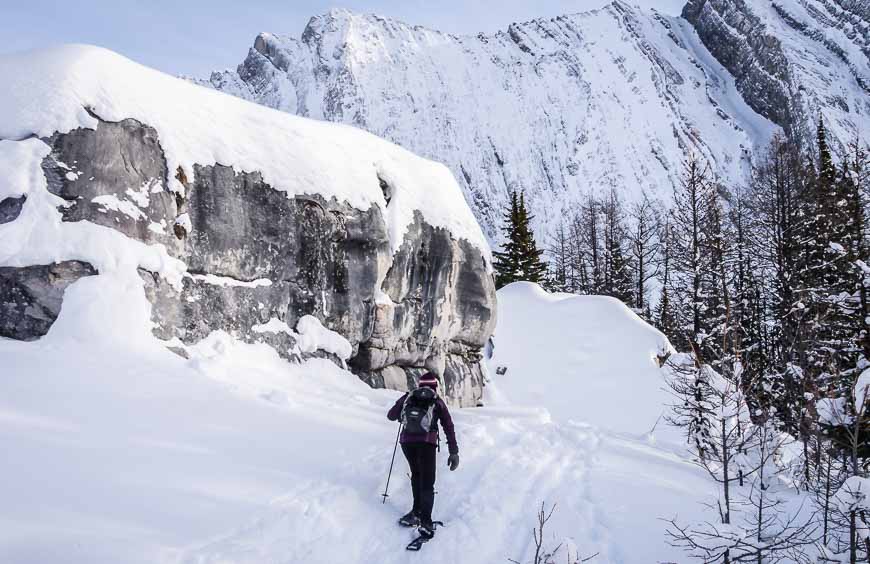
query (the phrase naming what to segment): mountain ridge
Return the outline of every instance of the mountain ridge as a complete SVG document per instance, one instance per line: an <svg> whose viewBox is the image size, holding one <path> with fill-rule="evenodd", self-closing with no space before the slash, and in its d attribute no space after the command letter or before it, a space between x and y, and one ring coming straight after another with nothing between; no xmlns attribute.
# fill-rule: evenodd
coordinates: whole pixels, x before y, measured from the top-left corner
<svg viewBox="0 0 870 564"><path fill-rule="evenodd" d="M681 18L640 10L618 0L596 10L514 24L496 34L454 35L377 16L336 9L311 19L299 39L270 33L259 33L244 62L234 71L214 72L203 84L284 111L363 128L451 168L490 241L497 242L502 204L511 190L524 190L536 219L535 230L546 233L590 190L619 189L629 201L646 193L665 200L679 180L681 162L690 151L709 159L720 181L731 186L746 182L754 153L780 128L806 124L817 109L832 121L832 134L844 140L851 127L870 128L870 104L846 82L849 64L828 57L814 44L800 52L820 64L797 68L781 80L756 71L758 67L794 65L797 37L793 27L770 21L775 11L766 0L752 0L730 10L727 2L690 1ZM757 27L729 35L730 43L717 46L717 24L755 18L781 35L778 50L753 48L746 34L759 32ZM807 19L792 3L778 2L780 9ZM780 111L785 107L801 119L784 118ZM857 46L867 32L857 28ZM801 42L815 41L800 33Z"/></svg>

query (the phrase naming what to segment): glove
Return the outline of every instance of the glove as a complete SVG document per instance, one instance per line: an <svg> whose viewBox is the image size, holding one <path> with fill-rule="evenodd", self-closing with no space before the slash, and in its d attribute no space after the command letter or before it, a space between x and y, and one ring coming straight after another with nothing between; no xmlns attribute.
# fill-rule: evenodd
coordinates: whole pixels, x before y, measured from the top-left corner
<svg viewBox="0 0 870 564"><path fill-rule="evenodd" d="M454 454L450 454L448 458L447 464L450 470L453 471L459 466L459 457L458 453Z"/></svg>

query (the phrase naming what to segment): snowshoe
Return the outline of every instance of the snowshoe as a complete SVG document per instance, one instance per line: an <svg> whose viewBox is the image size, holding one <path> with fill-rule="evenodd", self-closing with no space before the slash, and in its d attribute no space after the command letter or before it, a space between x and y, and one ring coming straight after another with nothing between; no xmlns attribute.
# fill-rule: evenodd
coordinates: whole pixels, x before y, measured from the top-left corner
<svg viewBox="0 0 870 564"><path fill-rule="evenodd" d="M406 546L406 550L411 551L417 551L421 550L423 544L425 544L429 539L422 536L418 536Z"/></svg>
<svg viewBox="0 0 870 564"><path fill-rule="evenodd" d="M429 523L425 524L421 524L418 528L418 534L427 540L434 538L436 528L434 523Z"/></svg>
<svg viewBox="0 0 870 564"><path fill-rule="evenodd" d="M399 519L398 522L401 526L408 527L418 527L420 524L420 519L413 510Z"/></svg>
<svg viewBox="0 0 870 564"><path fill-rule="evenodd" d="M433 521L433 522L425 525L421 524L418 529L418 536L406 546L406 550L413 551L417 551L421 550L422 546L434 537L436 527L445 525L440 521Z"/></svg>

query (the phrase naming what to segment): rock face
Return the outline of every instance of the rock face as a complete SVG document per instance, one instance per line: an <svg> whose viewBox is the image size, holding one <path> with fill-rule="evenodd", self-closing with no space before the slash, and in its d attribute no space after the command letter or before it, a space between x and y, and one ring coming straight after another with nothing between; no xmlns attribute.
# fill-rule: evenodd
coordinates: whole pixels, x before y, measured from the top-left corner
<svg viewBox="0 0 870 564"><path fill-rule="evenodd" d="M759 0L689 0L682 14L695 28L704 44L735 78L738 89L751 107L787 130L799 133L822 115L826 118L835 137L843 141L852 141L856 130L866 129L870 110L870 4L856 0L806 0L799 2Z"/></svg>
<svg viewBox="0 0 870 564"><path fill-rule="evenodd" d="M683 10L683 16L694 25L705 45L711 52L735 78L736 85L746 101L755 111L781 126L795 122L793 102L798 92L790 90L790 69L778 39L767 33L764 22L748 9L740 10L737 3L729 0L689 0Z"/></svg>
<svg viewBox="0 0 870 564"><path fill-rule="evenodd" d="M17 218L26 200L26 196L22 196L17 198L6 198L0 201L0 224L7 223L12 221Z"/></svg>
<svg viewBox="0 0 870 564"><path fill-rule="evenodd" d="M382 285L383 293L375 301L370 340L360 345L359 355L351 362L355 369L371 374L368 381L375 386L387 385L390 380L382 371L371 373L371 367L406 366L426 366L444 374L448 397L472 398L483 385L483 376L476 368L464 377L453 376L467 373L466 366L477 367L482 347L494 328L493 285L479 251L462 239L458 245L444 229L435 229L424 222L418 214L401 249L396 253ZM446 355L437 355L438 348L446 349ZM442 335L453 335L446 343ZM418 371L409 375L417 378Z"/></svg>
<svg viewBox="0 0 870 564"><path fill-rule="evenodd" d="M405 389L427 367L443 375L447 398L462 406L477 404L483 384L479 354L495 325L495 288L480 250L444 229L431 227L419 213L395 255L391 251L386 222L378 205L363 211L318 195L290 197L266 184L258 171L238 171L223 165L195 166L193 177L168 169L156 130L131 118L115 123L100 120L96 129L78 129L46 139L51 151L42 164L49 191L68 202L61 209L64 221L87 221L108 227L147 244L162 244L171 256L187 264L187 274L177 287L156 274L139 268L152 309L155 336L185 344L196 343L215 330L224 330L243 340L268 342L288 360L307 355L296 346L299 336L292 330L302 316L311 315L348 340L353 349L348 366L371 385ZM0 268L0 302L13 312L0 314L0 335L29 340L45 333L57 316L64 287L80 276L95 273L86 263L64 263L46 267ZM171 174L184 186L183 194L166 189Z"/></svg>
<svg viewBox="0 0 870 564"><path fill-rule="evenodd" d="M870 131L868 91L868 2L856 0L690 0L680 19L616 2L596 11L511 25L505 33L460 37L383 18L336 10L313 18L299 38L263 32L236 70L213 73L206 83L215 88L290 113L355 125L449 166L464 190L469 203L492 241L498 241L499 212L511 189L524 189L543 235L585 191L615 188L632 200L643 191L669 199L686 152L693 151L708 158L722 181L733 184L745 182L751 155L780 126L792 131L825 116L835 137L851 141L855 130Z"/></svg>

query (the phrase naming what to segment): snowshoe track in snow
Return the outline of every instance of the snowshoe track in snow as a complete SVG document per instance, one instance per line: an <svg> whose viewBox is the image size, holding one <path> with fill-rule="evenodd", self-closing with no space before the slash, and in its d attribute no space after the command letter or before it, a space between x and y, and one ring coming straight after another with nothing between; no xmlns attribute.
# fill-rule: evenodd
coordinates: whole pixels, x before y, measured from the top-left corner
<svg viewBox="0 0 870 564"><path fill-rule="evenodd" d="M428 548L417 556L416 562L494 562L523 557L529 549L535 513L542 502L558 504L552 523L578 523L572 534L580 546L595 538L595 550L606 555L608 534L596 518L600 513L588 495L587 466L593 462L600 438L593 428L571 429L569 433L550 423L531 423L523 417L478 417L462 413L461 437L465 439L461 469L451 473L446 468L446 455L439 455L435 516L451 523L449 528L439 528L437 547ZM227 536L187 553L183 560L190 563L247 562L337 562L352 554L357 562L406 562L407 554L401 548L416 537L416 531L394 527L395 515L406 511L410 501L410 488L402 468L386 505L380 504L376 494L383 479L383 463L391 455L384 444L372 449L361 463L346 468L347 485L322 481L306 482L274 501L268 511ZM397 467L406 463L399 457Z"/></svg>

